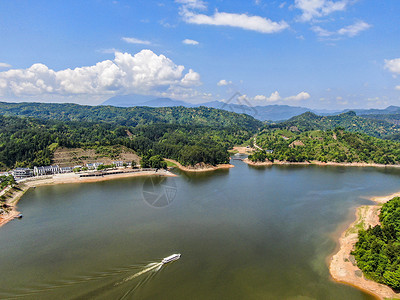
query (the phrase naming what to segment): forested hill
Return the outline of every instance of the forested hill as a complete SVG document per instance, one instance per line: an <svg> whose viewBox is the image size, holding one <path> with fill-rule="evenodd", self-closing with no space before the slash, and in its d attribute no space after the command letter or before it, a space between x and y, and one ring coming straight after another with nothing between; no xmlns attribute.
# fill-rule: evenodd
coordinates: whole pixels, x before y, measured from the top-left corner
<svg viewBox="0 0 400 300"><path fill-rule="evenodd" d="M163 123L187 125L203 125L215 127L241 127L250 130L255 130L262 126L262 122L257 120L250 116L213 108L201 107L192 108L184 107L163 107L159 108L145 107L130 107L126 108L122 107L106 106L86 106L75 104L35 103L12 103L0 102L0 115L31 117L46 120L73 121L79 121L101 123L107 123L125 126L132 126Z"/></svg>
<svg viewBox="0 0 400 300"><path fill-rule="evenodd" d="M215 165L229 162L228 149L237 144L241 144L252 137L256 131L238 127L239 126L215 127L192 124L188 125L174 124L152 124L133 126L125 126L109 123L100 123L76 121L67 122L55 120L44 120L24 117L6 116L0 116L0 170L5 170L17 167L28 167L48 165L52 163L54 152L58 147L92 149L100 154L104 152L111 151L113 146L124 146L135 151L140 156L151 154L157 156L174 159L185 165L194 165L198 163L203 163Z"/></svg>
<svg viewBox="0 0 400 300"><path fill-rule="evenodd" d="M384 120L380 120L369 118L360 117L351 111L345 113L333 116L319 116L313 113L308 112L292 118L284 122L274 125L274 127L285 129L297 130L301 132L312 130L332 130L338 127L340 127L349 132L356 132L368 134L368 135L381 138L391 138L400 132L400 126L396 124L390 123Z"/></svg>

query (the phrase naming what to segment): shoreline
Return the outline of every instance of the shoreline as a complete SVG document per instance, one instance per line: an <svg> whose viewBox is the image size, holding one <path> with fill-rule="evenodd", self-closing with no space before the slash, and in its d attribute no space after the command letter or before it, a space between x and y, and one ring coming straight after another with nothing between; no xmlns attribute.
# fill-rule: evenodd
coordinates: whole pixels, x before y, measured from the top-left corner
<svg viewBox="0 0 400 300"><path fill-rule="evenodd" d="M193 167L186 167L182 165L178 162L174 160L170 159L165 159L163 160L168 161L175 164L180 170L188 172L205 172L214 171L220 169L229 169L234 167L234 165L230 164L220 164L216 166L210 166L204 167L200 166L199 168Z"/></svg>
<svg viewBox="0 0 400 300"><path fill-rule="evenodd" d="M271 161L259 162L254 162L250 161L247 157L242 161L249 165L256 166L261 166L282 165L304 165L329 166L333 166L354 167L367 167L388 168L400 168L400 164L392 165L388 165L372 163L358 163L360 162L351 163L323 162L316 161L308 162L295 162L279 161L269 162Z"/></svg>
<svg viewBox="0 0 400 300"><path fill-rule="evenodd" d="M339 226L341 233L334 234L336 241L338 236L339 236L337 244L333 254L328 257L329 271L334 281L352 286L367 293L372 295L378 299L383 299L387 298L400 299L400 293L396 293L389 287L366 278L362 272L357 266L354 257L350 254L354 247L354 246L358 239L358 231L361 227L366 229L370 226L372 227L379 224L379 212L382 204L396 197L400 196L400 191L386 196L376 196L368 198L368 199L376 203L373 205L363 205L356 208L355 218L348 226L348 221L343 232L343 225Z"/></svg>
<svg viewBox="0 0 400 300"><path fill-rule="evenodd" d="M5 215L0 218L0 227L15 219L16 216L20 213L17 209L18 202L22 197L30 188L34 188L40 186L63 184L83 183L98 182L112 180L121 178L125 178L145 176L152 176L156 175L161 176L175 177L178 176L168 171L162 170L157 171L144 171L128 173L114 174L102 176L92 177L80 177L79 174L71 173L62 174L58 174L50 176L46 176L39 178L31 177L30 180L22 181L18 183L18 187L22 190L17 191L12 194L11 198L6 201L6 204L10 206L11 210Z"/></svg>

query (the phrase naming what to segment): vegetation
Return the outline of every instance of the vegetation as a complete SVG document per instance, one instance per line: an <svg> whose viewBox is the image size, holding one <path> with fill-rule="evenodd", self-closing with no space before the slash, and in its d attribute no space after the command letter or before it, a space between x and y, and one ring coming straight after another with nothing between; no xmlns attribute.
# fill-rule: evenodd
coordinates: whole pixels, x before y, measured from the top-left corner
<svg viewBox="0 0 400 300"><path fill-rule="evenodd" d="M359 231L359 239L356 244L355 249L352 253L356 258L358 267L362 270L367 277L376 281L387 285L395 289L400 289L400 196L391 200L383 205L381 211L379 218L381 224L369 229Z"/></svg>
<svg viewBox="0 0 400 300"><path fill-rule="evenodd" d="M397 133L400 133L400 125L388 122L384 119L377 119L361 117L357 116L355 112L351 111L349 112L333 116L319 116L313 113L308 112L292 118L284 122L272 125L269 125L269 128L276 128L302 132L313 130L332 130L339 127L347 131L352 132L364 133L379 138L387 138L392 136Z"/></svg>
<svg viewBox="0 0 400 300"><path fill-rule="evenodd" d="M251 126L247 127L234 125L225 127L219 126L205 126L194 122L190 125L174 124L147 124L133 127L107 123L79 122L66 122L54 120L45 120L6 116L0 116L0 169L7 169L17 167L30 167L51 164L54 152L57 147L95 149L97 154L112 157L117 156L117 152L113 153L110 146L121 145L136 151L140 155L145 155L151 148L156 155L177 160L184 165L193 165L201 162L214 165L229 162L229 157L227 150L235 144L239 144L250 138L255 132ZM242 119L242 115L232 114L232 123L236 115L238 124Z"/></svg>
<svg viewBox="0 0 400 300"><path fill-rule="evenodd" d="M139 125L162 124L199 125L214 127L237 127L239 123L240 126L249 130L255 130L262 126L262 122L244 114L238 114L223 110L204 107L189 108L183 107L163 107L159 108L143 107L128 107L128 108L109 106L86 106L75 104L37 103L12 103L0 102L0 115L30 117L46 120L55 120L67 122L74 121L96 123L105 123L131 127L135 127Z"/></svg>
<svg viewBox="0 0 400 300"><path fill-rule="evenodd" d="M101 171L99 170L111 169L116 168L116 165L115 164L111 164L109 165L99 165L97 168L97 170Z"/></svg>
<svg viewBox="0 0 400 300"><path fill-rule="evenodd" d="M272 154L268 153L264 150L262 151L258 151L248 156L248 159L253 162L263 162L267 160L273 162L274 160L274 158Z"/></svg>
<svg viewBox="0 0 400 300"><path fill-rule="evenodd" d="M261 153L254 154L249 158L259 162L264 157L271 161L275 160L293 162L317 161L326 162L336 162L340 163L347 162L360 162L386 164L400 164L400 142L384 140L369 136L365 134L347 132L339 128L335 130L330 130L326 131L316 130L301 132L295 132L277 129L273 130L266 130L257 136L257 145L267 150L273 150L273 154Z"/></svg>
<svg viewBox="0 0 400 300"><path fill-rule="evenodd" d="M5 187L14 185L16 183L13 176L11 175L7 176L0 176L0 190L4 189Z"/></svg>
<svg viewBox="0 0 400 300"><path fill-rule="evenodd" d="M148 168L163 169L167 169L167 161L166 163L161 155L153 155L153 151L151 150L149 150L142 158L140 164L141 164L141 168Z"/></svg>

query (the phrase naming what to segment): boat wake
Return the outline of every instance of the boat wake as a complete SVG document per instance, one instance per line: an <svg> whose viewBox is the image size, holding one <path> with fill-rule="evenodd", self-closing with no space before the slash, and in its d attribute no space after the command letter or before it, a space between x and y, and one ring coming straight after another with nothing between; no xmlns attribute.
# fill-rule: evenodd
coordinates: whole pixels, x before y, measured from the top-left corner
<svg viewBox="0 0 400 300"><path fill-rule="evenodd" d="M139 265L132 265L130 266L111 270L104 272L93 273L92 275L76 277L72 279L62 280L53 283L43 284L33 287L29 287L23 288L18 291L8 292L0 294L0 299L16 299L23 298L43 293L52 291L70 286L96 281L122 275L140 267ZM165 258L159 263L154 262L144 266L142 270L121 280L116 282L114 281L75 299L86 299L100 295L108 292L112 289L117 287L125 283L133 280L143 275L147 275L134 286L127 291L120 299L124 299L135 290L150 280L157 272L161 270L164 265L180 258L180 254L175 254Z"/></svg>
<svg viewBox="0 0 400 300"><path fill-rule="evenodd" d="M157 272L158 271L159 271L164 264L165 263L162 262L158 263L152 263L146 266L147 268L126 278L119 282L114 285L117 286L122 284L126 282L134 279L138 277L151 271Z"/></svg>

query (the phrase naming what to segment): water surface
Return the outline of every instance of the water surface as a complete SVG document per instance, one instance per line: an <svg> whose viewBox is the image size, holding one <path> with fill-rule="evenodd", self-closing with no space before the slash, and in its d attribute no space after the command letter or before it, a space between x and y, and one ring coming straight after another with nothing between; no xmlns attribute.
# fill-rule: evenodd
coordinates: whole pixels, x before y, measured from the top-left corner
<svg viewBox="0 0 400 300"><path fill-rule="evenodd" d="M330 278L325 258L336 248L331 234L353 214L356 206L370 203L365 197L388 194L399 191L400 170L390 169L302 166L276 166L260 168L250 167L239 161L234 161L236 168L204 174L189 174L177 171L179 177L166 179L154 178L155 184L166 184L177 193L170 206L154 208L143 200L143 185L148 178L128 178L96 183L49 186L29 190L18 205L25 217L10 223L0 229L0 298L37 299L299 299L372 299L366 294L351 287L333 282ZM158 262L172 253L182 253L181 259L154 272L157 268L130 280L124 280L141 271L150 263Z"/></svg>

